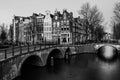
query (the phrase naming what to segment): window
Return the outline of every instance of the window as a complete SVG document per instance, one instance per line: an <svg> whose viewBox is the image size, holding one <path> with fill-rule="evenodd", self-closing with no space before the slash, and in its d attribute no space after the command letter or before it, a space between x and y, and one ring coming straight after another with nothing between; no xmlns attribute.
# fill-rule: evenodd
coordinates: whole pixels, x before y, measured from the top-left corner
<svg viewBox="0 0 120 80"><path fill-rule="evenodd" d="M61 26L60 25L59 21L58 23L57 21L57 27Z"/></svg>
<svg viewBox="0 0 120 80"><path fill-rule="evenodd" d="M66 29L69 30L69 28Z"/></svg>
<svg viewBox="0 0 120 80"><path fill-rule="evenodd" d="M68 37L68 41L69 43L69 39Z"/></svg>
<svg viewBox="0 0 120 80"><path fill-rule="evenodd" d="M63 25L63 21L61 21L61 25Z"/></svg>
<svg viewBox="0 0 120 80"><path fill-rule="evenodd" d="M66 19L66 13L64 13L64 19Z"/></svg>
<svg viewBox="0 0 120 80"><path fill-rule="evenodd" d="M55 20L57 20L57 16L55 16Z"/></svg>
<svg viewBox="0 0 120 80"><path fill-rule="evenodd" d="M53 26L56 27L56 22L55 23L54 21Z"/></svg>
<svg viewBox="0 0 120 80"><path fill-rule="evenodd" d="M67 28L67 26L64 27Z"/></svg>
<svg viewBox="0 0 120 80"><path fill-rule="evenodd" d="M67 25L69 25L69 21L67 19Z"/></svg>
<svg viewBox="0 0 120 80"><path fill-rule="evenodd" d="M49 27L49 31L52 31L52 29L53 28Z"/></svg>
<svg viewBox="0 0 120 80"><path fill-rule="evenodd" d="M66 28L63 29L66 30Z"/></svg>

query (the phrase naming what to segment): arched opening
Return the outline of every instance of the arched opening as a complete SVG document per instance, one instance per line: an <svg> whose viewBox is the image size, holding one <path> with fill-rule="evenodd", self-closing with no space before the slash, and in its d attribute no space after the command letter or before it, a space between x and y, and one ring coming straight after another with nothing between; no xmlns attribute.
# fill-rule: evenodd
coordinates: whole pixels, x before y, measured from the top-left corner
<svg viewBox="0 0 120 80"><path fill-rule="evenodd" d="M62 52L58 49L53 49L55 50L52 50L48 56L47 61L47 66L46 64L47 68L47 71L51 73L58 73L61 69L62 64L63 60L62 58L63 58Z"/></svg>
<svg viewBox="0 0 120 80"><path fill-rule="evenodd" d="M109 45L107 45L100 47L97 51L97 55L99 59L106 61L110 61L109 62L116 60L118 56L118 52L117 48L114 47Z"/></svg>
<svg viewBox="0 0 120 80"><path fill-rule="evenodd" d="M67 42L66 37L65 39L64 37L62 42L65 43Z"/></svg>
<svg viewBox="0 0 120 80"><path fill-rule="evenodd" d="M42 66L42 61L40 57L36 55L32 55L27 58L25 60L22 64L20 70L20 75L22 79L23 77L23 80L26 80L30 78L28 77L33 75L31 74L35 74L32 72L36 70L36 68L40 68L41 64Z"/></svg>
<svg viewBox="0 0 120 80"><path fill-rule="evenodd" d="M70 48L67 48L65 52L65 59L69 59L71 54L71 52Z"/></svg>
<svg viewBox="0 0 120 80"><path fill-rule="evenodd" d="M52 50L48 56L47 61L47 66L55 66L59 64L59 60L63 57L62 53L59 49L55 49L53 50Z"/></svg>

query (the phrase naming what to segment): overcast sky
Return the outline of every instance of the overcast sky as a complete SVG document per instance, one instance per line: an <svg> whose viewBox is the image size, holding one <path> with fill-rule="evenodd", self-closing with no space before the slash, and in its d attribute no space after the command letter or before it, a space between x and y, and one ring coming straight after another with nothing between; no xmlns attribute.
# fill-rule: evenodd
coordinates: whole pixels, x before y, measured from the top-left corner
<svg viewBox="0 0 120 80"><path fill-rule="evenodd" d="M116 2L120 1L118 0L0 0L0 24L4 22L5 23L9 24L12 23L12 19L14 14L20 16L28 16L32 15L33 12L40 13L46 14L45 13L46 10L50 10L51 12L52 13L53 13L55 9L62 11L63 8L68 9L68 11L72 11L75 17L79 15L78 14L77 12L81 7L83 3L90 2L91 6L96 5L98 6L98 9L100 9L101 13L102 11L105 19L104 24L107 24L107 27L105 28L108 28L108 24L106 23L109 23L110 20L113 15L113 8ZM110 31L109 29L108 31Z"/></svg>

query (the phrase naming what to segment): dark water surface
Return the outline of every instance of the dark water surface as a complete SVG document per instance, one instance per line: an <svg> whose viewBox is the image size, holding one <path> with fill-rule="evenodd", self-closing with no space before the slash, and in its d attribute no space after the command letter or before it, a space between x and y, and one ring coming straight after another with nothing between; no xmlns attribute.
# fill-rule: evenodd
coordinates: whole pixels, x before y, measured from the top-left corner
<svg viewBox="0 0 120 80"><path fill-rule="evenodd" d="M120 80L120 61L118 60L112 63L108 63L100 60L97 58L95 54L81 54L79 55L75 55L71 57L70 61L65 61L64 59L60 60L56 60L55 63L56 63L54 67L47 66L45 67L38 67L30 65L26 65L23 69L22 75L23 73L22 80Z"/></svg>

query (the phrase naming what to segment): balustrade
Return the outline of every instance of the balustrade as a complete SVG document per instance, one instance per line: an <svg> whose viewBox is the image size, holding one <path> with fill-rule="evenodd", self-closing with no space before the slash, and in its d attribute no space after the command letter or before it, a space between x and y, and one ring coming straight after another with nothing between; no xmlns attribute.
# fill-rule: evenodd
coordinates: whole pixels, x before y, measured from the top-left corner
<svg viewBox="0 0 120 80"><path fill-rule="evenodd" d="M28 44L27 46L23 46L21 45L17 46L13 45L11 48L0 50L0 61L6 60L7 59L11 57L15 57L13 56L21 54L20 55L22 55L22 54L32 52L30 51L34 52L38 50L40 50L48 48L54 47L58 44L48 44L44 43L46 44L41 44L37 45L39 44L30 45ZM19 52L19 54L16 54L17 53ZM39 48L38 49L38 47L39 47ZM44 48L43 49L43 47L44 47ZM34 50L31 50L32 49ZM8 54L9 54L9 55L8 56ZM11 56L10 57L10 55L11 55Z"/></svg>

